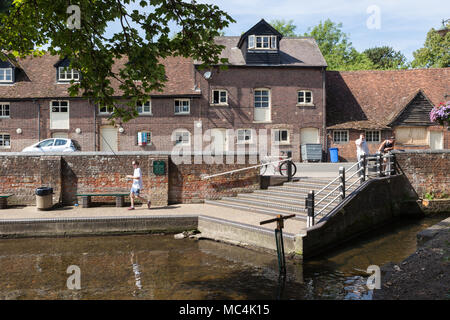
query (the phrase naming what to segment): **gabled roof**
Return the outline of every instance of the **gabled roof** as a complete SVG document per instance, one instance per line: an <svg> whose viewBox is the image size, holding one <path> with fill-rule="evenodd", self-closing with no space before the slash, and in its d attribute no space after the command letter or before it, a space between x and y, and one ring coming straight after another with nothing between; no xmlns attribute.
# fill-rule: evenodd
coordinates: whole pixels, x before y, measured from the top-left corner
<svg viewBox="0 0 450 320"><path fill-rule="evenodd" d="M8 62L12 67L17 68L21 68L17 60L17 59L10 58L6 53L0 51L0 62Z"/></svg>
<svg viewBox="0 0 450 320"><path fill-rule="evenodd" d="M280 39L284 36L279 32L263 19L262 19L250 29L241 36L237 45L237 47L241 48L242 44L248 36L249 35L255 34L257 30L262 28L267 30L271 33L270 34L278 36ZM256 33L260 34L259 32Z"/></svg>
<svg viewBox="0 0 450 320"><path fill-rule="evenodd" d="M18 75L14 84L4 86L0 86L0 99L21 99L44 98L66 98L70 97L67 89L70 87L70 83L62 84L56 82L56 71L55 66L62 60L58 57L47 53L40 57L29 57L18 60L24 72ZM191 59L180 57L168 57L162 61L166 71L166 75L168 79L162 92L156 91L149 93L154 96L181 95L200 95L200 91L195 91L194 71ZM112 79L111 84L114 89L117 96L123 95L119 87L120 83L117 79ZM127 62L127 58L117 59L112 71L118 72L119 68Z"/></svg>
<svg viewBox="0 0 450 320"><path fill-rule="evenodd" d="M398 120L412 107L411 105L415 100L419 98L419 99L423 97L428 104L430 108L430 110L433 106L433 104L423 91L424 90L420 89L418 91L411 95L411 99L407 99L406 101L408 101L404 106L403 108L399 109L398 113L396 115L392 116L392 119L388 125L388 126L392 126ZM428 115L427 120L427 122L431 123Z"/></svg>
<svg viewBox="0 0 450 320"><path fill-rule="evenodd" d="M432 105L436 105L445 100L445 95L450 94L450 68L436 68L432 69L389 70L351 71L347 72L327 71L326 76L326 100L327 128L332 129L387 129L394 119L398 117L420 90L425 95Z"/></svg>
<svg viewBox="0 0 450 320"><path fill-rule="evenodd" d="M280 62L279 66L308 67L326 67L327 65L315 40L310 37L285 37L280 40L279 46ZM220 58L227 58L230 66L245 66L247 65L241 49L238 48L238 44L240 37L236 36L223 36L215 38L215 43L225 47L221 53ZM201 61L194 61L194 64L201 64ZM274 67L278 65L270 65Z"/></svg>

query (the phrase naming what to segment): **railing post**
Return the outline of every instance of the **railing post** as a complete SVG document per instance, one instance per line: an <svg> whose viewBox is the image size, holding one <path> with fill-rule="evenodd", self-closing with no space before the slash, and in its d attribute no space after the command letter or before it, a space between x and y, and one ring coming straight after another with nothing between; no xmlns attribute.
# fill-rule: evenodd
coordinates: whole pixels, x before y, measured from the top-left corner
<svg viewBox="0 0 450 320"><path fill-rule="evenodd" d="M377 152L376 159L377 173L377 177L381 177L382 175L381 170L382 172L382 160L381 153L379 152Z"/></svg>
<svg viewBox="0 0 450 320"><path fill-rule="evenodd" d="M363 156L363 162L362 167L363 169L361 177L361 183L363 183L366 179L367 160L367 156L365 153Z"/></svg>
<svg viewBox="0 0 450 320"><path fill-rule="evenodd" d="M311 190L305 200L305 203L307 211L307 228L308 228L314 225L314 190Z"/></svg>
<svg viewBox="0 0 450 320"><path fill-rule="evenodd" d="M288 164L287 170L288 182L291 182L292 180L292 160L289 160L287 166ZM292 157L292 153L293 152L289 151L287 153L288 158L291 159Z"/></svg>
<svg viewBox="0 0 450 320"><path fill-rule="evenodd" d="M342 200L345 199L345 169L344 167L340 167L339 170L340 189L341 198Z"/></svg>

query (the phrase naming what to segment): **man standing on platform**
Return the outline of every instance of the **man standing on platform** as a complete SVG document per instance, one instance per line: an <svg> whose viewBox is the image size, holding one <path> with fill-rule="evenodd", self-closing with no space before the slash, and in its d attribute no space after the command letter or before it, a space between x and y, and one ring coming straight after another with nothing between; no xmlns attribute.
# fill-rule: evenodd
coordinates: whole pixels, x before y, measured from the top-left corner
<svg viewBox="0 0 450 320"><path fill-rule="evenodd" d="M365 134L363 133L361 133L359 139L358 138L355 142L357 150L357 161L359 162L364 156L365 155L369 155L369 150L368 145L365 139ZM361 163L358 164L358 169L359 169L365 166ZM359 172L360 177L362 175L364 174L361 172Z"/></svg>

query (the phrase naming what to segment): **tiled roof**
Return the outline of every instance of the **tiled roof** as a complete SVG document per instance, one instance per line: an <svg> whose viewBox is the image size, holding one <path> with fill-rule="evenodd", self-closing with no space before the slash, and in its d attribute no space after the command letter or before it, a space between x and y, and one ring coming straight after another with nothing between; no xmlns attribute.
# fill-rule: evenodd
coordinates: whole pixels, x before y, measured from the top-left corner
<svg viewBox="0 0 450 320"><path fill-rule="evenodd" d="M352 71L347 72L327 71L326 76L326 83L327 127L331 129L385 129L401 112L421 89L434 106L445 99L445 94L450 95L450 68L432 69L392 70Z"/></svg>
<svg viewBox="0 0 450 320"><path fill-rule="evenodd" d="M47 53L41 57L28 57L17 61L20 68L16 81L13 85L0 85L0 99L35 98L69 97L68 88L71 84L65 84L57 83L56 78L56 68L53 66L59 61L59 57L51 55ZM194 72L192 60L181 57L170 57L163 60L168 80L165 85L163 92L152 92L151 95L199 95L200 92L194 90ZM117 61L112 69L117 71L128 59L124 58ZM116 79L110 82L115 90L116 95L120 96L119 83Z"/></svg>
<svg viewBox="0 0 450 320"><path fill-rule="evenodd" d="M313 38L307 37L283 37L280 41L280 65L283 66L310 67L322 67L327 66L326 62L323 57L317 44ZM220 56L220 58L227 58L230 65L240 66L244 66L246 65L244 57L241 50L237 47L240 37L238 36L224 36L215 38L216 43L225 47ZM200 64L199 60L193 63Z"/></svg>

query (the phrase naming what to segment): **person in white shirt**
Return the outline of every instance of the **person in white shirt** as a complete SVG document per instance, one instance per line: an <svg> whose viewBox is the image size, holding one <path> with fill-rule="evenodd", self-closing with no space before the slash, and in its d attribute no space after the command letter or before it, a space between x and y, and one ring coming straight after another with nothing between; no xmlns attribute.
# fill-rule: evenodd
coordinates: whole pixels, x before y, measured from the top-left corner
<svg viewBox="0 0 450 320"><path fill-rule="evenodd" d="M141 169L139 167L139 163L138 161L134 161L132 162L134 169L134 174L125 176L129 179L133 179L132 188L131 186L130 195L130 199L131 205L129 209L127 210L134 210L134 198L137 198L144 202L144 203L147 202L147 206L149 210L151 206L151 201L146 199L141 196L139 196L143 186Z"/></svg>
<svg viewBox="0 0 450 320"><path fill-rule="evenodd" d="M369 150L368 145L365 139L365 135L366 134L362 133L360 134L360 138L355 141L356 146L357 150L357 161L359 162L364 155L369 155ZM360 164L358 165L358 169L359 169L364 166L361 164ZM364 173L360 172L360 176L361 175Z"/></svg>

